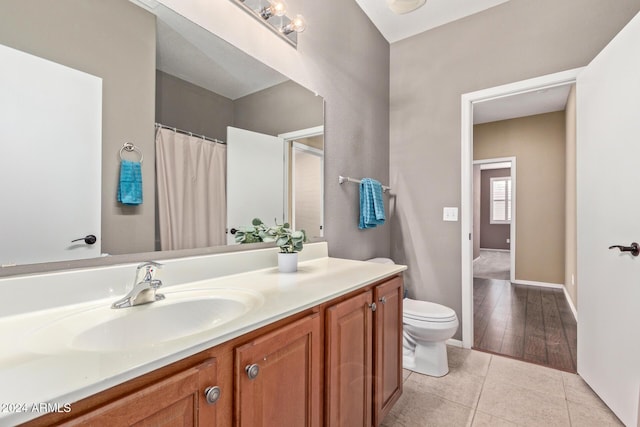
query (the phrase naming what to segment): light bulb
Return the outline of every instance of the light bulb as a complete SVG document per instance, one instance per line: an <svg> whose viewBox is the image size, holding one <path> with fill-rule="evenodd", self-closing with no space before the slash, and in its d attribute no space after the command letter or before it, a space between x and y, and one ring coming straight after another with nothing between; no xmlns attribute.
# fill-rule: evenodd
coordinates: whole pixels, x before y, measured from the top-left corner
<svg viewBox="0 0 640 427"><path fill-rule="evenodd" d="M290 22L289 24L283 27L281 31L286 35L294 31L298 33L303 32L306 28L306 23L302 15L296 15Z"/></svg>
<svg viewBox="0 0 640 427"><path fill-rule="evenodd" d="M284 2L280 1L275 1L277 2L272 3L271 7L274 15L279 16L283 16L286 12L286 6Z"/></svg>
<svg viewBox="0 0 640 427"><path fill-rule="evenodd" d="M269 1L269 5L264 7L260 10L260 14L263 19L268 19L272 16L283 16L286 12L286 6L284 2L280 0L273 1Z"/></svg>

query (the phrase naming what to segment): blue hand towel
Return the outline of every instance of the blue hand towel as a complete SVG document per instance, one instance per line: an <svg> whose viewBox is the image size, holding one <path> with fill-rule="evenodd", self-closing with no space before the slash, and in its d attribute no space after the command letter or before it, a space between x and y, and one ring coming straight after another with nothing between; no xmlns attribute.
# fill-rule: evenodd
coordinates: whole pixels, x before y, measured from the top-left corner
<svg viewBox="0 0 640 427"><path fill-rule="evenodd" d="M382 185L376 180L368 178L361 179L360 188L360 216L359 229L373 228L384 223L386 218L384 208Z"/></svg>
<svg viewBox="0 0 640 427"><path fill-rule="evenodd" d="M120 177L117 195L117 201L127 205L140 205L142 202L142 186L141 163L122 159L120 169Z"/></svg>

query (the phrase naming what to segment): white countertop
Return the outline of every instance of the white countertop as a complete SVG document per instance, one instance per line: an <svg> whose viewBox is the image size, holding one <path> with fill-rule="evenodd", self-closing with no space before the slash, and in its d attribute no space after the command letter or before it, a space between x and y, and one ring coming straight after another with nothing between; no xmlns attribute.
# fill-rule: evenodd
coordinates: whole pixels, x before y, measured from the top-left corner
<svg viewBox="0 0 640 427"><path fill-rule="evenodd" d="M299 263L298 273L279 273L275 267L224 276L173 286L160 290L166 293L189 289L233 288L261 295L261 304L239 318L199 333L135 350L102 352L77 350L60 344L63 339L37 340L32 339L39 328L65 316L101 304L109 305L115 300L113 296L106 298L9 316L0 317L0 337L3 349L0 355L0 419L0 425L13 425L44 415L30 410L41 403L69 404L244 334L382 279L399 273L406 269L404 265L380 264L324 257Z"/></svg>

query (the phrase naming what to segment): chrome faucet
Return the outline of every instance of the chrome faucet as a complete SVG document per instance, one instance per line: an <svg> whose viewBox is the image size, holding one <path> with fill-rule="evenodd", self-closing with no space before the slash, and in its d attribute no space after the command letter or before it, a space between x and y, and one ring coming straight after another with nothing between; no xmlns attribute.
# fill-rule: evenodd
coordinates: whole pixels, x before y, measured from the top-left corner
<svg viewBox="0 0 640 427"><path fill-rule="evenodd" d="M161 268L163 265L155 262L144 262L137 266L133 289L125 296L112 304L111 308L115 309L131 307L138 305L145 304L165 299L165 296L156 292L159 287L162 286L162 282L154 278L157 269Z"/></svg>

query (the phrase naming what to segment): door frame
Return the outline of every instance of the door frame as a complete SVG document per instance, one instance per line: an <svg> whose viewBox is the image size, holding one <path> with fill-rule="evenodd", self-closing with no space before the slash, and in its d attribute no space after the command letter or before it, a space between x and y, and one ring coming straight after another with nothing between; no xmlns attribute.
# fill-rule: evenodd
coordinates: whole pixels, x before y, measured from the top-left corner
<svg viewBox="0 0 640 427"><path fill-rule="evenodd" d="M497 163L510 163L511 191L511 206L510 239L509 247L510 255L510 281L515 282L515 266L516 244L516 220L517 216L516 203L517 194L516 165L516 156L511 156L509 157L484 159L472 161L472 170L474 165L490 164ZM475 214L472 203L471 208L471 220L473 224L473 217ZM473 252L473 240L480 237L473 234L472 235L471 243ZM471 175L472 182L471 187L473 190L473 172ZM471 308L471 315L473 318L473 305ZM471 286L471 292L473 292L473 286ZM473 267L471 270L473 276ZM473 254L472 256L472 264L473 262Z"/></svg>
<svg viewBox="0 0 640 427"><path fill-rule="evenodd" d="M320 150L298 142L292 139L291 144L291 154L295 150L301 151L320 158L320 160L322 175L320 179L320 195L324 194L324 150ZM296 182L294 178L290 184L291 198L291 206L289 210L291 214L290 222L293 229L297 229L295 218L296 218ZM320 233L320 237L324 237L324 203L323 198L321 198L320 215L321 228ZM291 166L291 173L293 177L295 177L296 171L296 165L295 156L291 156L288 160ZM288 156L289 150L285 150Z"/></svg>
<svg viewBox="0 0 640 427"><path fill-rule="evenodd" d="M297 139L312 137L322 135L324 134L324 125L317 126L279 134L277 136L284 139L284 157L283 161L284 165L284 189L285 193L284 210L287 217L287 222L292 220L288 217L291 210L289 204L289 199L288 195L290 190L289 173L290 165L291 161L289 153L289 146L292 146L293 142ZM324 198L321 212L321 216L324 232ZM321 190L324 195L324 160L322 166L323 177Z"/></svg>
<svg viewBox="0 0 640 427"><path fill-rule="evenodd" d="M473 108L474 104L490 101L509 96L575 83L577 76L583 67L560 72L467 93L461 95L461 241L461 261L462 329L462 344L464 348L471 348L473 343L473 270L472 266L473 256L473 138Z"/></svg>

